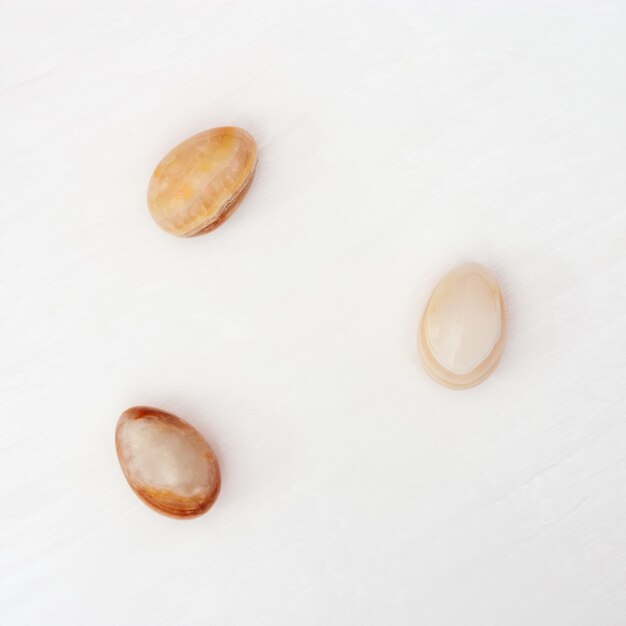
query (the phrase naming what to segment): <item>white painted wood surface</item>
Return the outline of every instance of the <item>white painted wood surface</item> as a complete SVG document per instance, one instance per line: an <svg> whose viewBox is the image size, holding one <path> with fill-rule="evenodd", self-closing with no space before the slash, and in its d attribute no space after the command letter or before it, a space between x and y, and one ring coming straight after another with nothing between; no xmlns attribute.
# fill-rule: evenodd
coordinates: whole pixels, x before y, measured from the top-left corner
<svg viewBox="0 0 626 626"><path fill-rule="evenodd" d="M0 623L14 625L232 625L623 626L626 620L626 3L622 0L296 2L258 1L3 0L1 4L1 390ZM256 179L243 205L225 225L206 237L181 241L158 230L146 211L145 194L151 170L167 150L193 132L224 124L240 125L256 135L261 151ZM158 517L131 493L117 464L112 435L118 414L133 404L153 404L190 420L213 443L223 465L223 491L213 511L192 522ZM432 383L419 364L415 340L420 312L435 282L457 261L481 261L497 275L507 300L511 334L500 366L486 384L457 394Z"/></svg>

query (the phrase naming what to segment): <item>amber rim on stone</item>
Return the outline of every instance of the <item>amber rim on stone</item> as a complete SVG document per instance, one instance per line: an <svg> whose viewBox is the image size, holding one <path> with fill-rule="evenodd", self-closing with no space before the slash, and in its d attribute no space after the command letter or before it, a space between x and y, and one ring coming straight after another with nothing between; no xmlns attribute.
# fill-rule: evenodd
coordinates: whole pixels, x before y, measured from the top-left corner
<svg viewBox="0 0 626 626"><path fill-rule="evenodd" d="M433 291L428 301L421 319L418 337L419 350L424 367L430 376L439 383L452 389L468 389L481 383L490 376L498 364L504 346L506 335L506 320L504 300L495 279L487 269L478 263L466 263L446 274ZM453 288L459 280L470 275L479 276L485 283L493 300L495 316L499 323L497 338L488 354L474 367L469 371L460 373L453 371L442 364L435 355L429 334L428 324L431 313L448 291Z"/></svg>
<svg viewBox="0 0 626 626"><path fill-rule="evenodd" d="M147 195L148 206L151 216L162 229L177 236L190 237L210 232L223 223L240 204L247 192L253 179L257 162L257 146L253 137L243 129L235 127L218 127L199 133L185 140L172 149L159 163L152 174Z"/></svg>
<svg viewBox="0 0 626 626"><path fill-rule="evenodd" d="M153 407L137 406L128 409L120 417L117 424L115 437L116 449L121 468L130 487L142 501L157 512L180 519L197 517L207 512L215 502L220 491L221 479L218 461L211 447L198 431L186 421L172 414ZM150 479L149 472L141 472L141 450L138 457L133 452L141 442L137 443L137 434L133 435L135 441L130 445L126 439L130 438L126 431L129 424L146 427L163 435L176 446L178 455L187 450L192 452L179 460L179 465L184 466L193 463L197 465L201 477L196 488L190 491L188 484L182 491L175 486ZM163 458L163 464L167 466L165 470L176 476L176 472L181 472L180 468L172 467L172 458ZM160 467L157 473L164 471Z"/></svg>

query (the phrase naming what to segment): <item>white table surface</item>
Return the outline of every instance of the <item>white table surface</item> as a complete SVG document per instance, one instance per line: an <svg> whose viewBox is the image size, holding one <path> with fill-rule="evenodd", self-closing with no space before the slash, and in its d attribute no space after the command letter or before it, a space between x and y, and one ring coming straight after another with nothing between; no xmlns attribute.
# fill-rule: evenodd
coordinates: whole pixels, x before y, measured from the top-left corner
<svg viewBox="0 0 626 626"><path fill-rule="evenodd" d="M295 2L245 1L3 0L1 6L1 394L1 624L162 626L215 625L624 626L626 616L626 2L618 0ZM153 166L178 141L206 128L230 124L245 127L258 139L260 155L256 179L243 205L217 232L191 240L177 239L157 229L146 210L145 193ZM223 470L222 494L208 515L185 523L154 514L132 494L119 469L113 443L115 422L125 407L152 404L190 420L216 448ZM452 392L433 383L420 366L416 345L418 317L435 282L464 259L485 263L498 278L506 299L511 330L501 364L488 382L468 392Z"/></svg>

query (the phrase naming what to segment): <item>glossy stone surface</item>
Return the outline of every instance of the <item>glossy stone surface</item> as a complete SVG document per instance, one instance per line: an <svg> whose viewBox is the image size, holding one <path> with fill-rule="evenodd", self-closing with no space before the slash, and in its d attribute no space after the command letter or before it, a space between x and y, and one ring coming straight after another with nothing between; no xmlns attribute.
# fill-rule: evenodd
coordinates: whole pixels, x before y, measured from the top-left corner
<svg viewBox="0 0 626 626"><path fill-rule="evenodd" d="M457 389L469 388L483 382L494 370L500 357L505 342L505 311L504 302L496 281L487 269L478 264L472 263L460 266L445 276L435 288L424 311L419 332L419 347L425 368L432 377L443 385Z"/></svg>
<svg viewBox="0 0 626 626"><path fill-rule="evenodd" d="M202 132L182 142L167 154L157 166L151 178L148 190L148 204L151 215L160 227L172 234L186 237L208 232L218 227L238 205L252 180L257 162L257 150L256 143L252 136L244 130L236 127L219 127Z"/></svg>
<svg viewBox="0 0 626 626"><path fill-rule="evenodd" d="M185 421L169 413L150 407L133 407L124 412L118 420L115 438L118 457L123 472L130 486L143 501L157 511L176 518L186 518L195 517L206 512L216 500L220 487L220 472L218 462L212 449L198 431Z"/></svg>

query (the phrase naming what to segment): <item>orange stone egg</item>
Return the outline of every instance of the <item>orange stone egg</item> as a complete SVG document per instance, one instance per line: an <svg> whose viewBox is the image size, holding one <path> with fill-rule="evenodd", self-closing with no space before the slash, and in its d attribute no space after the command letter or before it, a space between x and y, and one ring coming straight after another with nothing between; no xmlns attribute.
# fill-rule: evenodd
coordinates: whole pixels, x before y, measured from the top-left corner
<svg viewBox="0 0 626 626"><path fill-rule="evenodd" d="M150 213L159 226L169 233L179 236L188 237L208 232L216 228L227 219L243 198L252 180L257 162L257 147L254 138L244 130L236 127L221 127L204 131L185 140L168 153L157 166L151 177L147 199Z"/></svg>
<svg viewBox="0 0 626 626"><path fill-rule="evenodd" d="M115 438L118 458L125 477L133 491L149 506L161 513L177 518L192 518L203 514L212 506L218 495L221 482L219 465L213 450L196 429L180 418L155 408L139 406L126 410L118 420Z"/></svg>

